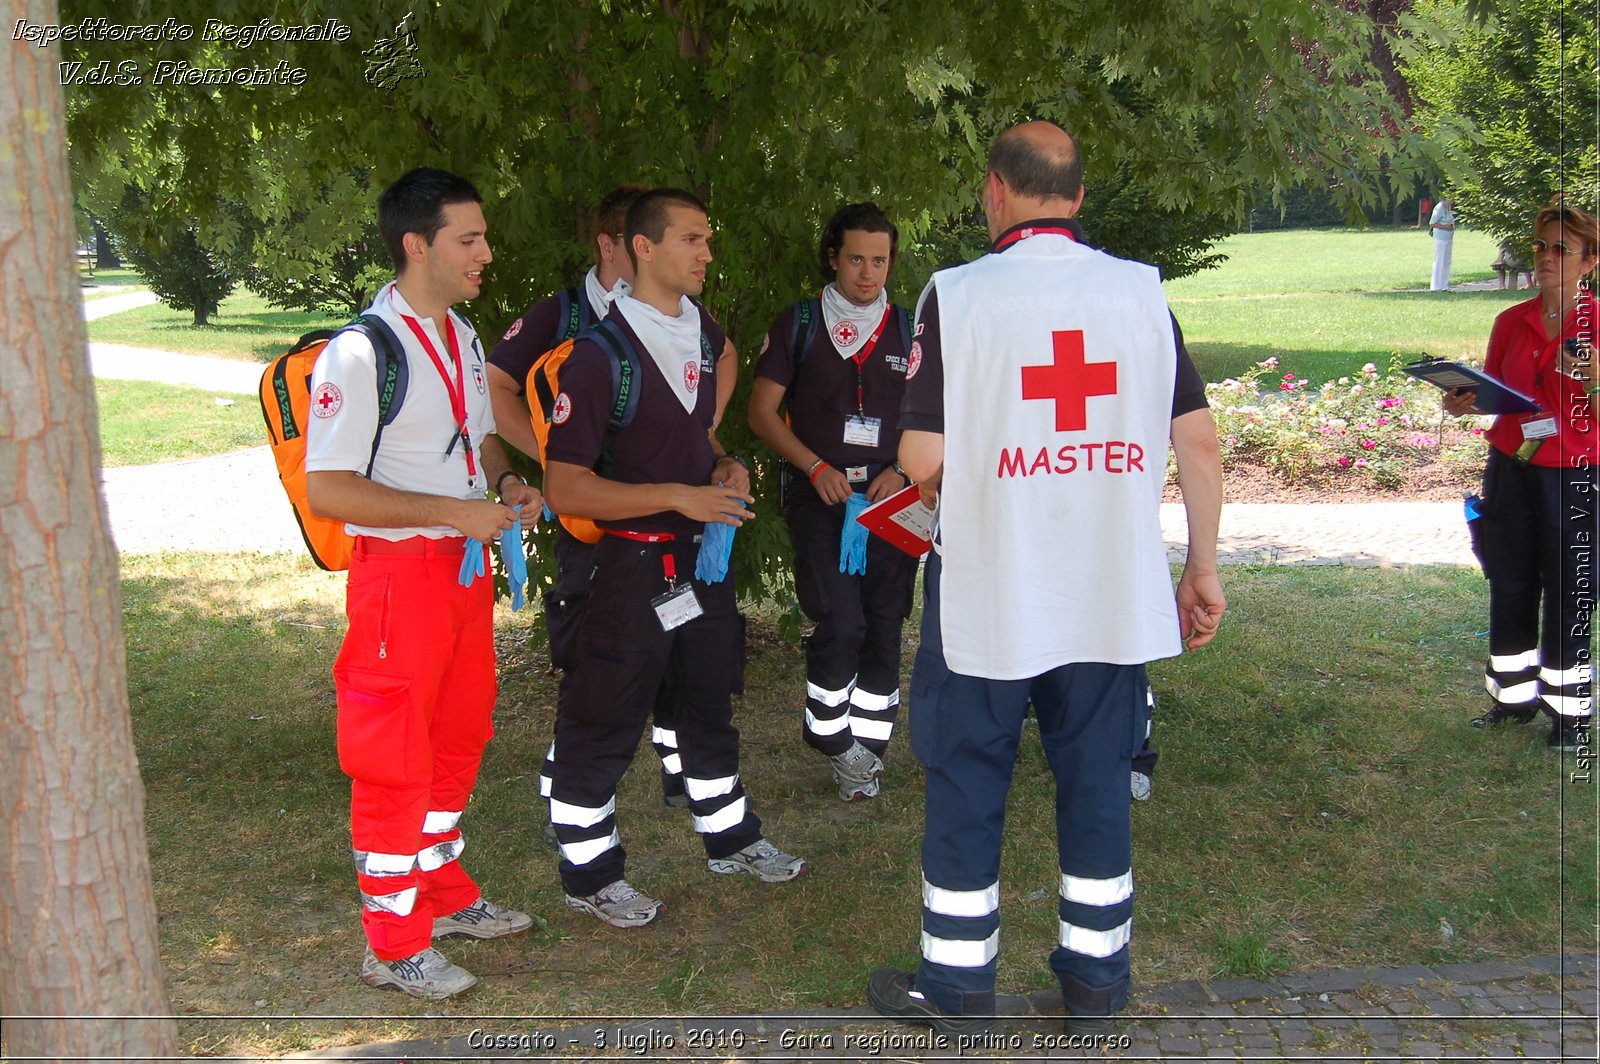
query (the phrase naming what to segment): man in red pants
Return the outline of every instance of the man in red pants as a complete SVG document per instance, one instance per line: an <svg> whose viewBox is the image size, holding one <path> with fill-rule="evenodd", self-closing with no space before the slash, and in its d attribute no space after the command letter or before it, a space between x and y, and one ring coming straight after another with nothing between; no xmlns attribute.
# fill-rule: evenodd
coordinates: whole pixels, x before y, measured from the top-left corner
<svg viewBox="0 0 1600 1064"><path fill-rule="evenodd" d="M361 973L365 982L428 999L444 999L472 987L477 979L430 947L434 936L492 938L527 930L530 917L487 902L459 862L465 841L457 825L476 781L496 695L491 580L459 581L464 557L515 523L517 504L532 515L541 497L506 467L487 392L484 351L471 325L449 307L479 294L483 267L492 261L478 192L467 180L443 171L419 167L403 176L378 198L379 228L398 274L364 313L387 326L400 346L405 382L391 402L392 417L379 434L376 353L365 333L345 330L328 343L314 370L307 456L309 502L318 515L344 519L356 540L346 593L349 627L334 668L340 765L352 780L352 838L368 946Z"/></svg>

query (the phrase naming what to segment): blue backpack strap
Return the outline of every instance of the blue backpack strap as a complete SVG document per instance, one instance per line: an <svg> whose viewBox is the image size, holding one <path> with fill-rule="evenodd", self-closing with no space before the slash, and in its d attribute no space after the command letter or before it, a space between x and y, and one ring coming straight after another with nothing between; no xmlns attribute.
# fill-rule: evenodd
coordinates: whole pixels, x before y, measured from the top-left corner
<svg viewBox="0 0 1600 1064"><path fill-rule="evenodd" d="M558 308L556 328L548 348L553 348L568 340L573 339L588 329L595 319L586 292L582 286L575 286L563 290L557 294Z"/></svg>
<svg viewBox="0 0 1600 1064"><path fill-rule="evenodd" d="M402 343L388 324L376 315L362 314L345 327L367 337L374 349L376 362L376 384L378 395L378 419L366 474L370 478L384 428L394 420L405 397L409 381L409 370Z"/></svg>
<svg viewBox="0 0 1600 1064"><path fill-rule="evenodd" d="M909 354L912 335L911 313L906 307L896 305L895 314L900 334L903 352Z"/></svg>
<svg viewBox="0 0 1600 1064"><path fill-rule="evenodd" d="M637 357L615 321L607 319L593 325L584 338L595 341L606 354L610 366L614 401L602 442L601 455L596 471L604 474L615 465L612 453L614 439L619 431L631 424L637 412L642 378Z"/></svg>
<svg viewBox="0 0 1600 1064"><path fill-rule="evenodd" d="M803 361L812 342L822 317L820 297L810 297L795 304L793 325L791 329L790 342L791 355L796 370Z"/></svg>

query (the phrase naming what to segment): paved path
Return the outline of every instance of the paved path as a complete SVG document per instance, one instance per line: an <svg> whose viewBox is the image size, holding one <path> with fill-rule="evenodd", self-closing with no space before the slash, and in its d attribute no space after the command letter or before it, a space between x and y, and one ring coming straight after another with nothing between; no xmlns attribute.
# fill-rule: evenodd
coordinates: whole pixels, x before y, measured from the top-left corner
<svg viewBox="0 0 1600 1064"><path fill-rule="evenodd" d="M1092 1047L1070 1044L1060 1030L1058 993L1001 997L998 1008L1007 1015L989 1035L962 1041L921 1028L886 1022L866 1006L797 1016L715 1017L662 1020L604 1017L484 1019L475 1034L304 1052L292 1059L349 1060L629 1058L655 1060L1007 1061L1045 1059L1209 1060L1272 1059L1428 1061L1444 1059L1544 1061L1596 1059L1596 978L1594 957L1550 956L1519 961L1328 971L1264 980L1239 979L1173 983L1133 991L1123 1026L1111 1040ZM606 1032L609 1051L595 1050L596 1030Z"/></svg>
<svg viewBox="0 0 1600 1064"><path fill-rule="evenodd" d="M158 302L158 297L152 292L140 290L83 301L83 315L86 322Z"/></svg>

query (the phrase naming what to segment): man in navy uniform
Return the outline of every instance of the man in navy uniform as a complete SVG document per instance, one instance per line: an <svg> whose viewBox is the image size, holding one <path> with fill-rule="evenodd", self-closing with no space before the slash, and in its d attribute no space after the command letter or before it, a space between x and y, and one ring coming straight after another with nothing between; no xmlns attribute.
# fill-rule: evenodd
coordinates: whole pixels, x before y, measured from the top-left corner
<svg viewBox="0 0 1600 1064"><path fill-rule="evenodd" d="M793 545L797 599L815 628L807 640L807 692L803 731L805 743L828 757L840 798L849 801L875 797L900 701L901 635L912 604L917 559L877 536L866 542L863 572L845 572L840 563L842 531L849 526L848 503L854 495L862 505L880 502L909 485L897 462L898 420L908 366L909 331L905 310L887 299L886 285L899 242L895 225L872 203L841 206L822 230L819 263L826 283L819 296L789 308L771 325L757 366L748 410L751 429L785 460L784 512ZM779 415L786 399L789 418Z"/></svg>
<svg viewBox="0 0 1600 1064"><path fill-rule="evenodd" d="M663 905L627 883L615 807L615 787L632 759L654 695L665 677L674 695L686 794L713 873L751 873L764 882L781 882L802 875L807 864L765 840L739 777L739 733L732 723L731 697L743 637L731 578L708 583L695 576L700 536L708 521L737 527L750 517L749 472L738 456L716 457L710 436L716 408L716 365L708 355L726 344L720 328L691 297L700 295L711 258L709 225L703 203L682 189L654 189L639 196L628 211L624 235L635 270L634 293L617 301L608 320L579 339L562 373L546 455L546 493L553 511L593 518L606 533L595 547L588 608L581 628L572 691L558 708L551 807L561 852L561 875L569 906L617 927L640 926L654 919ZM625 367L636 407L628 423L610 429Z"/></svg>
<svg viewBox="0 0 1600 1064"><path fill-rule="evenodd" d="M1222 495L1219 453L1203 389L1165 304L1156 269L1087 248L1074 217L1082 201L1081 163L1073 140L1053 124L1033 121L1002 134L991 150L983 193L993 253L934 276L920 300L902 423L901 464L938 504L938 535L926 571L922 642L915 662L908 715L914 751L926 767L922 963L915 973L881 969L869 981L869 998L880 1012L954 1033L982 1031L992 1022L999 932L999 861L1005 804L1024 716L1031 701L1057 788L1060 938L1049 960L1062 986L1069 1034L1107 1033L1128 992L1132 896L1129 766L1146 733L1144 664L1212 639L1226 605L1216 569L1216 536ZM1188 558L1174 596L1158 517L1170 437L1190 526Z"/></svg>

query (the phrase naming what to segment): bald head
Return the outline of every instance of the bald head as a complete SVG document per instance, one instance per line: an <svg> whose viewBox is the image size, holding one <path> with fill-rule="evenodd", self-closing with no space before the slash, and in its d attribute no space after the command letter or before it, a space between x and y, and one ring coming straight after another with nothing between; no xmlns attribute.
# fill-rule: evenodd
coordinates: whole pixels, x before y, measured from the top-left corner
<svg viewBox="0 0 1600 1064"><path fill-rule="evenodd" d="M1033 121L1018 125L1005 132L995 141L988 158L988 171L1001 179L1013 195L1036 201L1062 200L1076 201L1082 188L1082 164L1076 144L1070 136L1051 122Z"/></svg>

